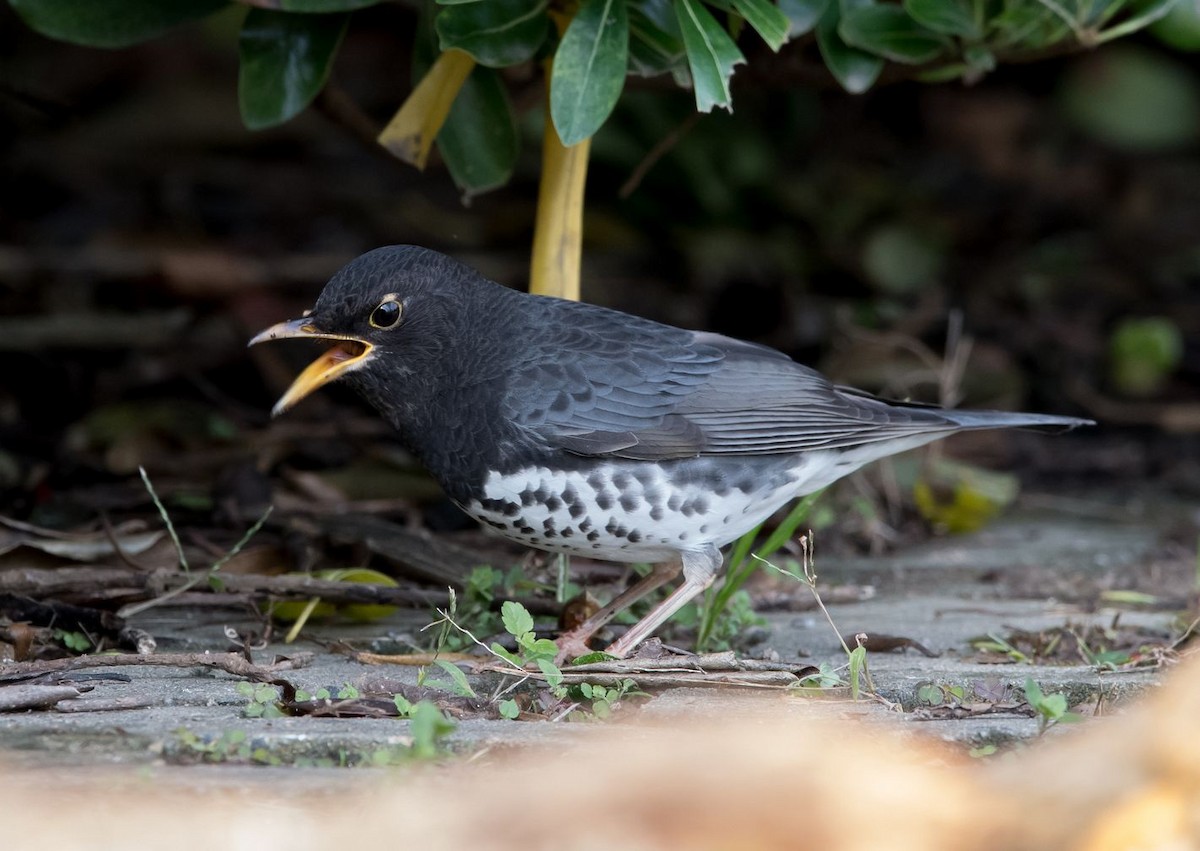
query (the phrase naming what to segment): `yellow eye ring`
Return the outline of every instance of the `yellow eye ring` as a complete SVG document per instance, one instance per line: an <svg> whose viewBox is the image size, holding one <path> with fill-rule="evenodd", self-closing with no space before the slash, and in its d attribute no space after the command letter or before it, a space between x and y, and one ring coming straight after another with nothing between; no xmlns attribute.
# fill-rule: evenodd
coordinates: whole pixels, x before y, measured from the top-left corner
<svg viewBox="0 0 1200 851"><path fill-rule="evenodd" d="M372 327L385 330L394 327L399 321L403 312L401 304L392 298L380 303L372 312L369 318L369 322Z"/></svg>

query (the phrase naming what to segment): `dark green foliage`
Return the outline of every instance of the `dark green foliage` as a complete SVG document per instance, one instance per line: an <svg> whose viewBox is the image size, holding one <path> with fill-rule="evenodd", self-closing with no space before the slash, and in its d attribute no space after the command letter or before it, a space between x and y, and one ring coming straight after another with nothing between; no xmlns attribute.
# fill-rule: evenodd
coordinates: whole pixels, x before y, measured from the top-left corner
<svg viewBox="0 0 1200 851"><path fill-rule="evenodd" d="M249 129L261 129L287 121L305 108L320 91L327 79L331 63L349 22L349 16L344 13L320 14L296 14L255 8L247 14L239 38L240 65L238 89L242 119Z"/></svg>
<svg viewBox="0 0 1200 851"><path fill-rule="evenodd" d="M562 141L569 146L592 136L606 121L623 92L626 76L670 74L678 85L693 88L697 110L732 109L731 78L756 38L776 52L789 40L814 32L821 57L831 74L848 92L862 92L873 86L888 61L918 67L916 75L925 80L976 79L1002 62L1060 49L1094 46L1150 25L1168 15L1181 0L933 0L582 0L570 21L560 20L561 38L556 37L555 9L548 0L425 0L422 31L417 34L418 70L426 69L438 50L461 49L482 65L470 75L437 140L455 182L469 194L500 186L510 177L517 156L515 124L501 78L487 69L508 67L544 58L551 58L550 115ZM379 0L279 0L278 9L250 9L242 32L239 95L244 123L253 129L288 120L308 105L324 84L352 10L375 4ZM44 35L89 46L118 47L145 40L229 6L226 0L8 0L24 21Z"/></svg>

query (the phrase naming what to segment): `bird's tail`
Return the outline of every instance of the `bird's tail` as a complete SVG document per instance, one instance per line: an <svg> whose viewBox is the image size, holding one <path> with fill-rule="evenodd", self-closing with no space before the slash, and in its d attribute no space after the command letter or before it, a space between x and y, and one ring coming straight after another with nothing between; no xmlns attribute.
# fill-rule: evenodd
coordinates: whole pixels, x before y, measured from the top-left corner
<svg viewBox="0 0 1200 851"><path fill-rule="evenodd" d="M948 420L963 429L982 429L1016 427L1058 433L1069 431L1077 427L1096 425L1095 421L1088 419L1064 416L1030 413L993 411L945 410L940 413Z"/></svg>

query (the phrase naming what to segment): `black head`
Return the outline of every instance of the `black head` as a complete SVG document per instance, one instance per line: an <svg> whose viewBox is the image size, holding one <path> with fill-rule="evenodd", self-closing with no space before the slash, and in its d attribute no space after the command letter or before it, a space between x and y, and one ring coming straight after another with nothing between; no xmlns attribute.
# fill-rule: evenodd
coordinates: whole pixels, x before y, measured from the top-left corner
<svg viewBox="0 0 1200 851"><path fill-rule="evenodd" d="M348 375L374 402L384 386L408 386L409 391L429 382L431 374L444 367L446 351L458 338L466 316L480 309L479 304L505 290L462 264L442 254L416 246L393 246L373 250L346 264L326 285L313 308L300 318L280 323L254 336L249 345L269 340L299 337L331 341L335 344L301 373L277 403L272 414L280 414L324 384Z"/></svg>

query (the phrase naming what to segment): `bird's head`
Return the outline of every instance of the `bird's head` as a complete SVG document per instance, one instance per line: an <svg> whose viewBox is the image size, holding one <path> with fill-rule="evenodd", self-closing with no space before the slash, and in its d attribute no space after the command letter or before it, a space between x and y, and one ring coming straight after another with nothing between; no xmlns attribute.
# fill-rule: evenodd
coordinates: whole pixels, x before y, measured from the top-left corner
<svg viewBox="0 0 1200 851"><path fill-rule="evenodd" d="M411 376L426 376L435 368L463 313L472 292L471 279L484 280L477 273L445 255L415 246L394 246L371 251L346 264L326 285L313 308L299 318L285 321L266 329L250 340L249 345L285 338L306 338L333 344L297 377L273 408L272 415L281 414L320 387L348 375L363 389L400 382Z"/></svg>

